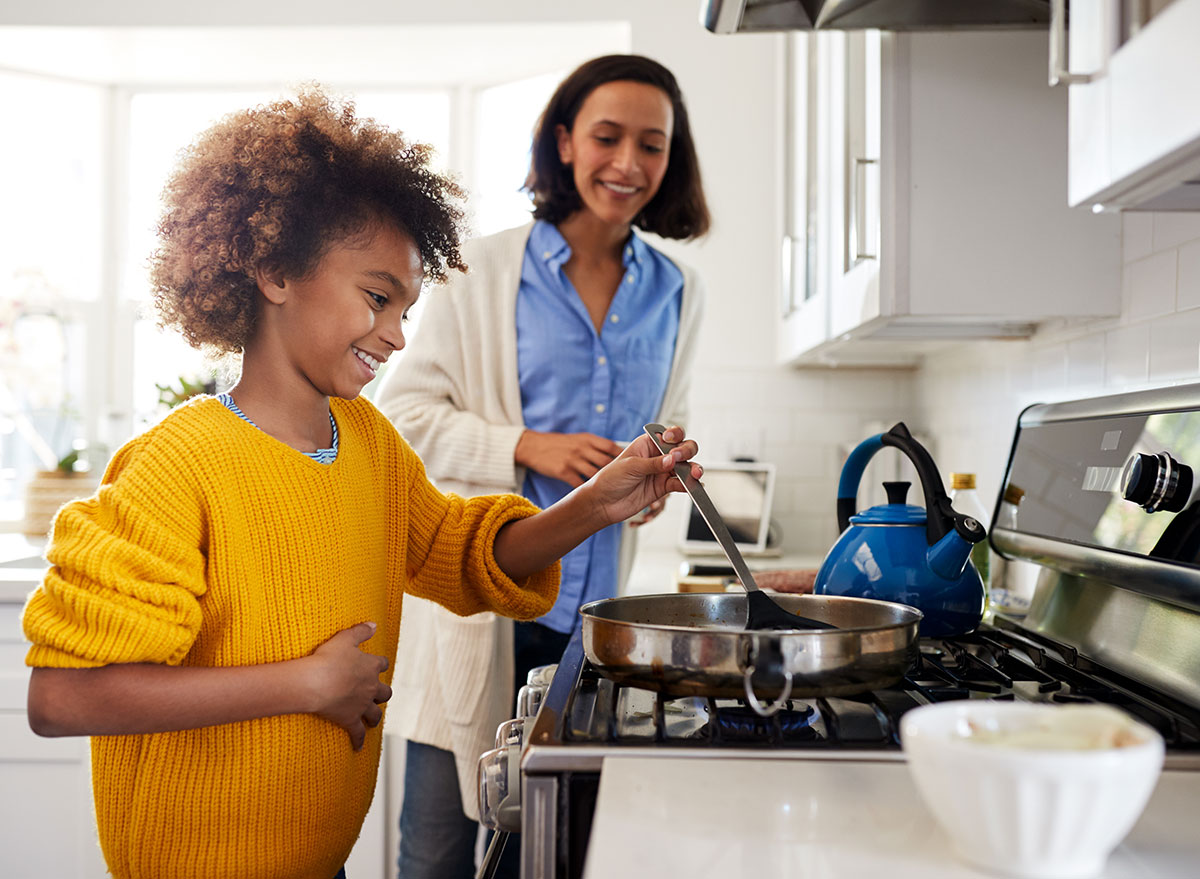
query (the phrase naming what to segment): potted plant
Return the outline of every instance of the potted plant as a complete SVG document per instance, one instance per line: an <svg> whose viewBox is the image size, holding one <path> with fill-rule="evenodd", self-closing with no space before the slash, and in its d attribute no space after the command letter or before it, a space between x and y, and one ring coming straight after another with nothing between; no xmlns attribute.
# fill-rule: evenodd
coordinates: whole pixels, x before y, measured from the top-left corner
<svg viewBox="0 0 1200 879"><path fill-rule="evenodd" d="M54 468L38 470L25 486L25 513L22 531L28 537L46 537L55 514L64 504L92 493L96 484L96 476L92 471L85 469L76 469L80 463L81 448L72 448L67 454L58 459Z"/></svg>

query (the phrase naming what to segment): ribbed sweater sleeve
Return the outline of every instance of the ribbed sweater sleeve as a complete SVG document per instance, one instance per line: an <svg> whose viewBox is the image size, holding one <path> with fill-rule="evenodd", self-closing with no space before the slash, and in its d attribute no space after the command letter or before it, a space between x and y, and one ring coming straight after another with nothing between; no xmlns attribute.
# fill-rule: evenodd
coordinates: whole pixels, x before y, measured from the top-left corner
<svg viewBox="0 0 1200 879"><path fill-rule="evenodd" d="M183 660L200 630L202 616L198 600L205 591L204 510L189 482L177 469L161 466L165 458L140 454L145 442L135 440L113 458L97 496L67 505L56 517L47 557L52 566L24 610L23 625L33 645L26 661L33 666L84 668L114 663L149 662L176 665Z"/></svg>
<svg viewBox="0 0 1200 879"><path fill-rule="evenodd" d="M560 562L521 581L515 582L499 567L494 555L495 538L500 529L511 521L536 514L539 508L517 495L480 496L468 499L438 491L426 477L420 459L413 453L408 461L411 521L409 532L407 592L434 601L463 616L487 610L519 619L533 619L546 613L554 603L560 578Z"/></svg>

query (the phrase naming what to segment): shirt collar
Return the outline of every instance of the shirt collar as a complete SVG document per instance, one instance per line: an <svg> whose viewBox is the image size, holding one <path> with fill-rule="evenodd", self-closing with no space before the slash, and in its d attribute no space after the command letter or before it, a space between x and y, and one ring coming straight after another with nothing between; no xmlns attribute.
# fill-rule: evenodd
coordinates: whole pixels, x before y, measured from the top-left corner
<svg viewBox="0 0 1200 879"><path fill-rule="evenodd" d="M540 219L535 224L530 236L531 251L545 263L560 266L569 260L571 255L570 246L555 225ZM631 235L622 252L623 265L628 268L633 264L641 267L648 256L648 246L635 229L631 229Z"/></svg>
<svg viewBox="0 0 1200 879"><path fill-rule="evenodd" d="M571 253L570 247L555 225L540 219L535 224L530 236L530 251L548 265L560 266L569 260Z"/></svg>
<svg viewBox="0 0 1200 879"><path fill-rule="evenodd" d="M645 242L638 234L636 229L631 229L631 235L629 240L626 244L623 254L623 263L627 267L634 263L641 267L648 255L648 246Z"/></svg>

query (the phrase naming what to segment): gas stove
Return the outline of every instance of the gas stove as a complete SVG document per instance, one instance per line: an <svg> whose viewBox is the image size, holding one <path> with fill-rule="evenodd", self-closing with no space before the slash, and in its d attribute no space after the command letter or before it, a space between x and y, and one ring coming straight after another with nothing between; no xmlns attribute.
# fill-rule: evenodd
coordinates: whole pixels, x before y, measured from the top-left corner
<svg viewBox="0 0 1200 879"><path fill-rule="evenodd" d="M1168 746L1167 768L1200 769L1200 708L1180 703L1039 634L1001 617L975 632L953 638L922 638L919 663L897 685L855 696L794 699L772 717L761 717L742 701L696 697L671 698L606 679L587 662L578 636L569 643L526 741L521 767L525 776L558 771L598 771L609 755L689 756L877 760L902 760L898 724L903 713L922 704L970 698L976 699L1113 704L1137 716L1161 731Z"/></svg>
<svg viewBox="0 0 1200 879"><path fill-rule="evenodd" d="M1200 465L1200 384L1108 398L1031 407L1020 416L991 534L992 547L1012 570L1034 571L1036 588L1026 614L995 613L970 635L921 639L918 659L898 684L855 696L793 699L772 717L760 717L739 700L669 697L611 681L588 663L578 633L555 669L543 669L521 698L529 717L506 729L507 829L519 829L523 879L570 879L581 876L605 757L628 757L883 762L904 760L897 730L903 713L921 704L961 699L1109 703L1158 728L1167 743L1166 770L1200 771L1200 496L1192 471Z"/></svg>

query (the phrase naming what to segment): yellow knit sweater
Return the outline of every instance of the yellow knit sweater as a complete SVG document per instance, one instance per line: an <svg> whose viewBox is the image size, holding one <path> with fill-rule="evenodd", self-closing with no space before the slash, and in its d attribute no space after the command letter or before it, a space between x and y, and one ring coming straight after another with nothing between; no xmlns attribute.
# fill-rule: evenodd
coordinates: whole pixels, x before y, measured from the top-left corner
<svg viewBox="0 0 1200 879"><path fill-rule="evenodd" d="M48 555L52 567L26 606L23 619L30 666L79 668L133 662L222 667L268 663L305 656L340 630L369 619L380 627L364 648L387 658L391 677L404 592L435 600L460 615L489 610L520 618L535 618L550 609L557 589L558 565L517 585L499 570L491 550L496 533L505 522L537 512L526 500L509 495L467 499L439 493L428 481L418 457L369 401L331 401L340 434L337 462L322 465L248 424L214 398L202 398L180 408L115 454L96 497L71 504L58 514ZM288 715L169 733L92 737L93 784L101 846L113 875L125 879L332 879L351 850L372 799L381 745L381 726L368 731L364 750L354 753L344 730L314 715Z"/></svg>

